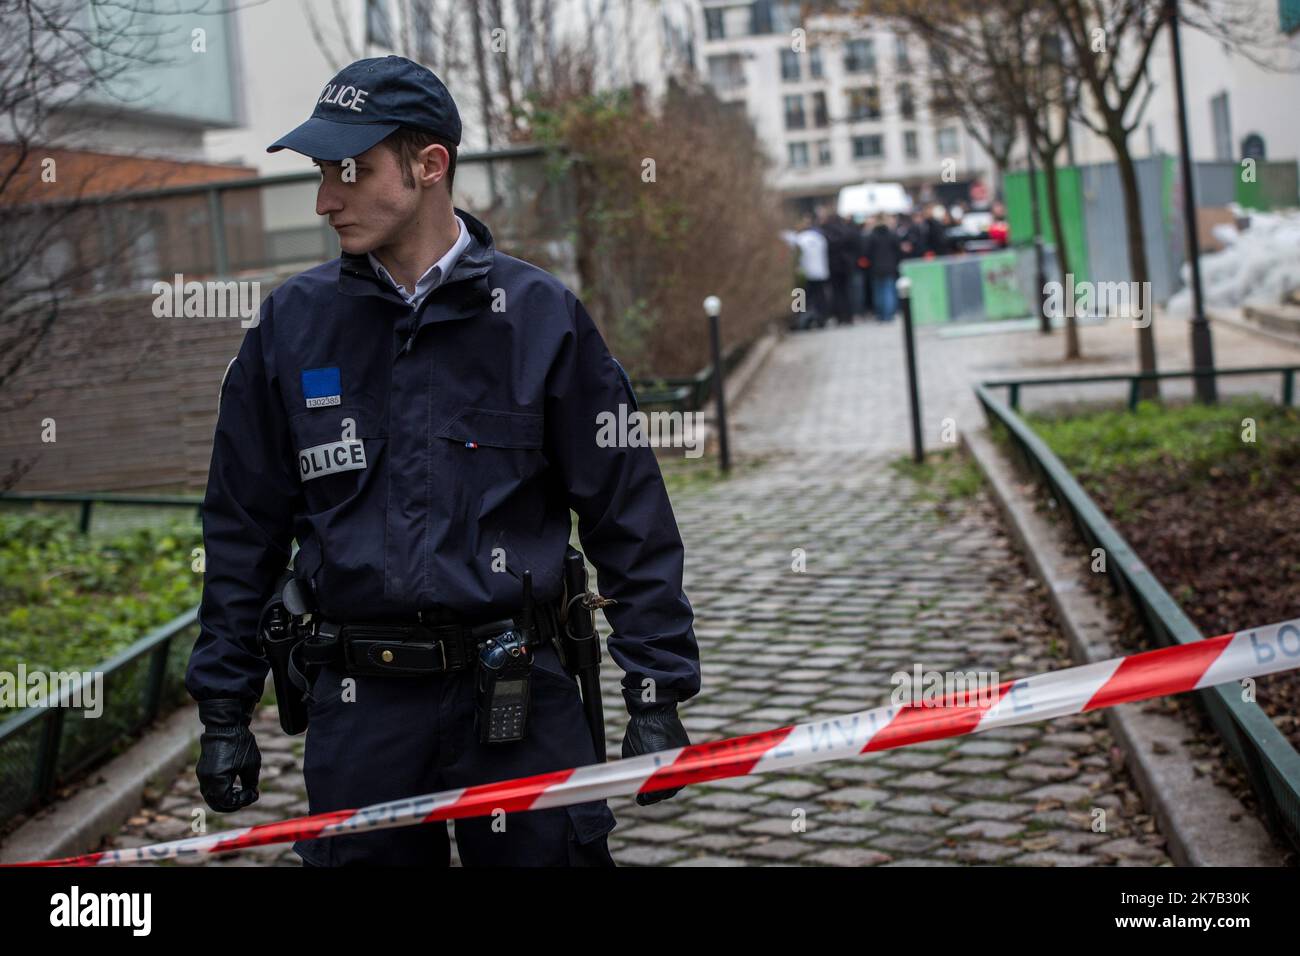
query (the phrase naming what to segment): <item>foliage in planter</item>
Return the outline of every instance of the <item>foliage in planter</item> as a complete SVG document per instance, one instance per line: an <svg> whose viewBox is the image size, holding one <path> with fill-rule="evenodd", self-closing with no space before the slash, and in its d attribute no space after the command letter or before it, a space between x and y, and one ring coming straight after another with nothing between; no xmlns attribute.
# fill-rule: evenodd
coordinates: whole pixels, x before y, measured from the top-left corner
<svg viewBox="0 0 1300 956"><path fill-rule="evenodd" d="M83 670L100 663L199 602L203 575L192 570L193 550L201 544L201 532L194 522L179 522L104 536L82 536L67 519L31 514L0 514L0 670L13 671L21 661L29 670Z"/></svg>
<svg viewBox="0 0 1300 956"><path fill-rule="evenodd" d="M1151 479L1167 492L1175 488L1190 489L1232 476L1252 488L1262 488L1289 476L1294 482L1296 462L1300 460L1300 415L1295 411L1263 400L1228 400L1214 406L1140 403L1135 411L1111 410L1067 416L1031 414L1025 417L1086 488L1104 478L1121 473L1146 476L1142 482L1131 482L1125 491L1112 484L1111 504L1118 518L1148 497ZM1242 440L1247 421L1254 423L1254 441Z"/></svg>

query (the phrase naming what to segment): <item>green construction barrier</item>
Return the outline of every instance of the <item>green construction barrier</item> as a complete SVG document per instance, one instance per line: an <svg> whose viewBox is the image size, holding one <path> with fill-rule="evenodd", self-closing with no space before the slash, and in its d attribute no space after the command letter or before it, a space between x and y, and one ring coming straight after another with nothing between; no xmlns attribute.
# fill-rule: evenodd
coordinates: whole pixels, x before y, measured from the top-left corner
<svg viewBox="0 0 1300 956"><path fill-rule="evenodd" d="M1243 208L1263 211L1296 206L1298 201L1297 166L1296 161L1261 161L1256 164L1252 181L1245 181L1240 173L1236 179L1235 200Z"/></svg>
<svg viewBox="0 0 1300 956"><path fill-rule="evenodd" d="M929 324L942 324L948 322L948 299L946 270L943 262L933 262L920 259L909 259L901 263L900 274L912 281L911 298L913 323L918 325Z"/></svg>
<svg viewBox="0 0 1300 956"><path fill-rule="evenodd" d="M1081 172L1076 167L1057 167L1058 196L1061 206L1061 216L1069 270L1077 281L1090 281L1090 267L1087 245ZM1032 219L1028 173L1024 171L1006 173L1003 184L1011 242L1016 245L1031 244L1033 240ZM1046 178L1040 171L1037 177L1039 200L1040 233L1045 243L1056 245L1047 200Z"/></svg>
<svg viewBox="0 0 1300 956"><path fill-rule="evenodd" d="M988 320L1024 317L1033 313L1025 300L1019 284L1017 265L1017 254L1013 249L984 255L979 262L984 310Z"/></svg>

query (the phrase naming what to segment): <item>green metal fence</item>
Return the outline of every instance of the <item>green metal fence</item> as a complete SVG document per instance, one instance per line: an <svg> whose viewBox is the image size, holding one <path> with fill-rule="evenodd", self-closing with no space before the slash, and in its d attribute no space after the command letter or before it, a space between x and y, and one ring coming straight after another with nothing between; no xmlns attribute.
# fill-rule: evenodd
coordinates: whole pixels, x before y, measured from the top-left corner
<svg viewBox="0 0 1300 956"><path fill-rule="evenodd" d="M713 377L713 366L709 365L692 376L642 379L635 380L635 385L638 407L665 406L680 411L693 411L702 409L712 395ZM747 353L751 343L735 344L723 357L724 374L728 374L736 368Z"/></svg>
<svg viewBox="0 0 1300 956"><path fill-rule="evenodd" d="M157 628L116 655L86 672L92 681L97 674L102 681L99 716L87 716L84 710L68 706L77 685L63 687L58 700L26 709L0 723L0 824L52 800L61 787L89 768L110 757L144 727L188 700L184 685L186 666L198 631L196 606ZM58 503L77 507L79 530L89 532L95 505L198 509L200 501L195 497L67 494L7 494L0 497L0 503Z"/></svg>
<svg viewBox="0 0 1300 956"><path fill-rule="evenodd" d="M92 523L94 506L98 504L117 506L134 506L150 508L194 509L197 516L201 516L201 499L193 496L109 494L49 493L0 493L0 504L13 503L22 505L53 504L76 505L78 509L78 528L81 533L89 533Z"/></svg>
<svg viewBox="0 0 1300 956"><path fill-rule="evenodd" d="M1194 371L1163 373L988 381L976 387L976 393L991 427L1003 429L1027 471L1031 472L1059 505L1089 549L1101 547L1107 555L1106 575L1114 591L1135 609L1149 637L1163 646L1198 642L1205 638L1055 454L1015 410L1020 389L1027 386L1067 385L1103 381L1128 381L1132 405L1141 381L1153 378L1195 378ZM1300 755L1256 703L1242 701L1239 687L1231 683L1195 692L1219 735L1248 778L1271 830L1300 849ZM1279 366L1262 368L1218 370L1216 375L1283 374L1285 402L1291 404L1293 376L1300 366ZM992 391L996 388L1007 388L1010 402L1003 403ZM1242 622L1247 626L1266 622Z"/></svg>
<svg viewBox="0 0 1300 956"><path fill-rule="evenodd" d="M1205 373L1190 371L1168 371L1162 372L1125 373L1081 376L991 380L983 383L985 388L1006 388L1011 409L1019 411L1021 390L1027 387L1128 382L1127 407L1131 410L1135 409L1140 399L1142 382L1175 379L1194 379ZM1212 375L1215 379L1226 377L1279 375L1281 379L1281 403L1287 406L1294 405L1296 373L1300 371L1300 365L1287 365L1240 368L1215 369Z"/></svg>

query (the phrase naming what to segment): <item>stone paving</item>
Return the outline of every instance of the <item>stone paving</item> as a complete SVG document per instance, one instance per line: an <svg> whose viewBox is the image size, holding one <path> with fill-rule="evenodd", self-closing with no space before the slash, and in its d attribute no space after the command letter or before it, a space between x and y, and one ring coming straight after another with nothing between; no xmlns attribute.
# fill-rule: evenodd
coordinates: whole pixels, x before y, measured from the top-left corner
<svg viewBox="0 0 1300 956"><path fill-rule="evenodd" d="M886 703L896 670L995 670L1005 680L1070 664L1041 592L1006 537L989 501L945 502L890 465L908 443L898 327L858 326L797 335L782 343L735 417L735 446L743 461L730 479L677 495L674 504L687 549L686 590L695 610L703 664L703 691L681 709L693 742L708 741ZM668 801L642 808L629 798L610 801L619 822L609 844L620 865L729 866L772 865L1168 865L1163 840L1134 790L1101 713L941 741L775 775L745 777L689 787ZM928 444L943 445L943 417L969 428L980 424L970 381L1040 367L1059 354L1060 338L1020 332L950 340L923 329L919 340ZM273 711L263 707L254 725L263 755L261 799L235 816L206 815L210 826L245 826L307 812L301 768L302 739L281 734ZM126 846L190 836L193 812L202 807L191 765L109 844ZM1111 326L1083 329L1089 371L1132 367L1132 331ZM1278 345L1216 327L1219 362L1226 365L1283 361ZM617 758L625 719L617 703L617 668L604 667L609 753ZM204 865L298 865L298 858L286 845L259 849ZM1158 337L1166 367L1186 367L1184 323ZM1102 812L1106 830L1093 829Z"/></svg>

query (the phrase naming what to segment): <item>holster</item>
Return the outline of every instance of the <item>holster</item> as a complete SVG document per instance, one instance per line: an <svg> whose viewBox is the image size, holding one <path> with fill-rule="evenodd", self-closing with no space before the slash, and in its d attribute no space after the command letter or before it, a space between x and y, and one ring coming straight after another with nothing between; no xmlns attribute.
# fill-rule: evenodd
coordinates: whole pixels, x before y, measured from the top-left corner
<svg viewBox="0 0 1300 956"><path fill-rule="evenodd" d="M289 735L302 734L308 727L308 708L306 699L310 686L309 678L301 663L301 647L304 636L284 604L283 588L293 577L293 571L287 571L278 581L270 599L263 609L258 628L259 647L268 664L272 675L281 727Z"/></svg>

